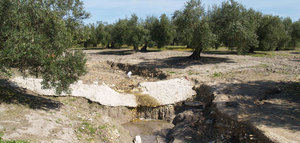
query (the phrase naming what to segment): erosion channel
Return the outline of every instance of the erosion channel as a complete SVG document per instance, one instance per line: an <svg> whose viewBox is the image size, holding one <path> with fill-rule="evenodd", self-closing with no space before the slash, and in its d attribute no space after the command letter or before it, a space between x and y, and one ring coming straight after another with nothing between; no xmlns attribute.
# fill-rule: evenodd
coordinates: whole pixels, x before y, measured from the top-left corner
<svg viewBox="0 0 300 143"><path fill-rule="evenodd" d="M202 142L272 142L258 130L250 124L236 121L218 111L213 102L214 98L211 87L207 85L200 83L192 79L182 78L168 79L166 75L156 69L149 70L139 67L108 63L113 68L119 68L127 73L132 70L133 75L137 75L147 77L156 78L155 81L139 83L137 86L122 92L117 92L106 84L100 85L97 82L89 85L85 84L80 81L70 86L72 90L71 96L87 98L92 103L97 103L97 106L101 106L101 111L110 117L119 120L122 127L128 130L132 142L139 143L168 143L193 142L197 143ZM14 86L25 88L39 94L48 95L54 95L54 91L41 89L40 79L28 78L26 79L17 77L11 80ZM122 142L127 141L118 140Z"/></svg>

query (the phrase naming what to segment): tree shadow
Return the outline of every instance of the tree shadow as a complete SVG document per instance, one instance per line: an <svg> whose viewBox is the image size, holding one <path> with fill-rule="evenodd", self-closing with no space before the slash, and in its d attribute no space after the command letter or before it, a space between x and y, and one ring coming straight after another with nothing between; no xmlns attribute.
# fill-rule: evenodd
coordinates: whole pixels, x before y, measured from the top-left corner
<svg viewBox="0 0 300 143"><path fill-rule="evenodd" d="M159 50L151 49L147 49L147 51L139 51L142 53L147 53L156 52L160 52L164 50L161 50L157 49Z"/></svg>
<svg viewBox="0 0 300 143"><path fill-rule="evenodd" d="M240 110L248 115L246 119L257 124L261 124L273 127L279 127L286 128L299 131L300 129L298 119L300 119L300 82L285 82L263 81L255 81L251 82L235 84L230 84L227 88L223 90L223 93L230 95L231 103L236 103L234 104L229 104L230 102L226 102L225 106L229 109L238 110ZM237 118L237 115L234 116Z"/></svg>
<svg viewBox="0 0 300 143"><path fill-rule="evenodd" d="M107 51L102 51L95 53L91 53L89 54L96 55L129 55L134 54L134 51L132 50L111 50Z"/></svg>
<svg viewBox="0 0 300 143"><path fill-rule="evenodd" d="M2 79L0 79L0 105L1 103L12 104L19 104L28 107L32 109L44 110L46 111L56 109L61 109L59 108L63 105L61 102L50 99L40 96L26 93L25 89L21 89L21 88L15 86L11 86L12 83L6 80Z"/></svg>
<svg viewBox="0 0 300 143"><path fill-rule="evenodd" d="M183 56L179 56L177 57L171 57L164 59L147 60L138 64L140 66L148 66L158 68L172 68L183 69L190 66L197 65L215 64L222 63L234 63L233 61L227 58L213 57L205 57L203 56L199 59L193 59Z"/></svg>
<svg viewBox="0 0 300 143"><path fill-rule="evenodd" d="M236 51L232 51L228 50L229 51L206 51L202 53L206 54L210 54L223 55L237 55L237 52Z"/></svg>
<svg viewBox="0 0 300 143"><path fill-rule="evenodd" d="M102 50L106 48L101 47L88 47L86 48L81 48L84 50Z"/></svg>
<svg viewBox="0 0 300 143"><path fill-rule="evenodd" d="M300 54L300 52L289 52L292 54Z"/></svg>
<svg viewBox="0 0 300 143"><path fill-rule="evenodd" d="M122 55L120 56L125 55L130 55L136 53L134 50L128 49L118 49L120 50L115 49L111 49L109 50L101 51L96 53L92 53L90 54L97 55ZM142 53L148 53L155 52L159 52L162 50L150 50L152 49L145 51L139 51Z"/></svg>

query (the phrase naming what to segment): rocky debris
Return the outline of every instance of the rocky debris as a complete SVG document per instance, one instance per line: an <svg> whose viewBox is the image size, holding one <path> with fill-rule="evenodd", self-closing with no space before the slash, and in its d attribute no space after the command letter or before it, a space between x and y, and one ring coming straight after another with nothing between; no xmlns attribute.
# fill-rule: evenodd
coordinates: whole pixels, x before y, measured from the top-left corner
<svg viewBox="0 0 300 143"><path fill-rule="evenodd" d="M138 118L153 119L157 119L166 121L171 122L172 122L175 117L175 105L165 105L167 106L151 107L141 107L137 108L137 116Z"/></svg>
<svg viewBox="0 0 300 143"><path fill-rule="evenodd" d="M196 101L204 104L204 109L198 109L197 110L198 106L190 106L190 108L185 108L185 102L182 108L186 110L180 110L181 112L174 117L173 124L176 126L168 133L167 138L170 143L183 143L188 142L192 143L207 142L221 143L226 142L262 142L266 143L271 142L264 134L257 129L251 125L234 120L219 112L213 103L214 95L209 92L204 93L204 87L209 87L204 85L196 86L197 96L193 99Z"/></svg>
<svg viewBox="0 0 300 143"><path fill-rule="evenodd" d="M198 133L197 129L193 128L195 127L197 122L203 122L204 118L202 114L201 110L195 109L196 110L191 109L189 110L188 110L178 114L173 121L173 124L176 126L168 133L169 142L173 143L180 142L197 142L196 137L198 134Z"/></svg>
<svg viewBox="0 0 300 143"><path fill-rule="evenodd" d="M142 93L148 95L152 97L158 101L160 105L165 105L172 104L186 100L196 94L196 93L193 89L193 83L190 81L184 78L177 78L173 79L154 82L146 82L140 83L139 89L140 87L142 92Z"/></svg>

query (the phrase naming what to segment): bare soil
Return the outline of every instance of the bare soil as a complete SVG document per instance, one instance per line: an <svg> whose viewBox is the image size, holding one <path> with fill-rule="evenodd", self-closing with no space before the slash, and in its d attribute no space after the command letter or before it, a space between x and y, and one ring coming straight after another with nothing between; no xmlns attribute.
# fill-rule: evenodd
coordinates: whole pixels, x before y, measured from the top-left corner
<svg viewBox="0 0 300 143"><path fill-rule="evenodd" d="M201 60L193 60L186 58L192 53L188 51L159 51L144 53L134 53L127 49L123 50L90 50L86 51L90 62L97 61L106 61L132 64L137 66L160 69L169 76L166 78L184 77L196 80L201 83L208 84L214 88L215 102L219 110L224 113L237 120L242 121L249 122L257 127L261 130L270 138L276 142L300 142L299 133L299 120L300 111L299 107L300 99L300 63L300 54L296 51L287 51L271 52L267 54L244 55L236 55L226 51L207 52L206 54L202 54Z"/></svg>
<svg viewBox="0 0 300 143"><path fill-rule="evenodd" d="M156 81L161 80L151 72L160 71L165 75L167 79L184 77L188 79L197 81L199 84L204 83L212 87L215 98L214 102L221 113L233 119L249 123L258 128L274 142L300 142L299 114L300 78L300 56L299 51L286 51L274 52L270 55L236 55L230 52L222 51L210 52L203 54L201 60L193 60L186 58L192 53L188 51L155 51L144 53L135 53L131 50L127 49L118 49L114 50L85 50L88 60L87 65L88 73L80 79L85 83L92 83L96 81L103 83L120 92L129 92L141 82L150 81ZM4 134L2 139L21 139L36 142L132 142L134 135L124 128L121 124L131 121L135 117L133 109L123 108L113 108L105 107L82 98L68 97L46 97L32 93L21 89L15 90L2 86L0 92L0 134ZM127 64L139 67L145 67L151 69L145 74L138 74L139 68L130 78L126 75L130 68L121 68L111 65L112 62L116 64L120 63L125 65ZM136 129L136 126L129 125L125 128Z"/></svg>

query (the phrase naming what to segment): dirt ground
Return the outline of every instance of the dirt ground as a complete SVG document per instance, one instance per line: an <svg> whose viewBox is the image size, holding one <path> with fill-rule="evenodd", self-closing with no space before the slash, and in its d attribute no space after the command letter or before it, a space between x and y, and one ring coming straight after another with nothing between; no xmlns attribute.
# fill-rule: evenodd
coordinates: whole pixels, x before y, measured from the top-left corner
<svg viewBox="0 0 300 143"><path fill-rule="evenodd" d="M215 102L220 111L225 113L238 120L250 122L260 129L270 138L274 141L283 142L300 142L300 131L299 125L300 113L299 109L300 97L300 55L299 51L284 51L264 53L249 55L235 55L234 53L226 51L212 51L202 55L201 60L191 60L186 58L192 52L184 51L156 51L145 53L135 53L130 50L92 50L84 51L88 54L89 63L101 62L105 65L106 61L118 63L126 63L144 67L150 67L157 68L169 75L168 78L183 77L197 80L198 82L208 84L214 88ZM94 73L85 75L95 77ZM113 81L115 85L121 84L119 83ZM112 82L111 80L106 82Z"/></svg>
<svg viewBox="0 0 300 143"><path fill-rule="evenodd" d="M160 79L149 77L145 77L133 74L131 78L127 77L127 72L116 67L111 67L111 62L116 63L120 63L133 65L141 67L154 68L161 71L166 74L168 79L182 77L206 84L213 88L215 97L215 102L220 111L240 121L246 121L251 123L261 130L270 138L274 141L281 142L300 142L299 114L300 90L300 51L288 51L272 52L271 54L237 55L229 51L212 51L202 55L201 60L193 60L185 58L192 53L188 51L153 51L145 53L135 53L129 49L107 49L105 50L86 50L88 62L87 63L88 73L80 79L85 83L92 83L96 81L106 84L119 92L127 92L137 86L140 82L149 81L155 81ZM1 88L0 101L0 134L3 134L3 139L21 139L36 142L132 142L132 135L121 124L128 122L133 118L129 109L108 109L100 105L81 98L69 97L46 97L34 94L29 91L25 94L5 88ZM125 117L120 120L120 116Z"/></svg>

